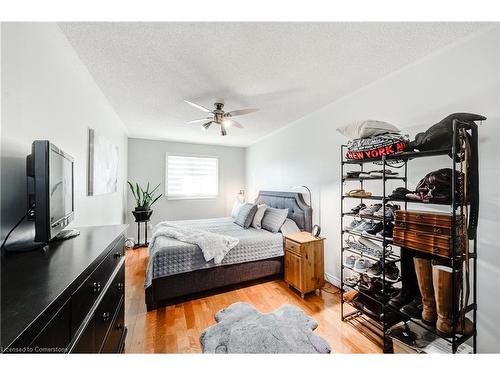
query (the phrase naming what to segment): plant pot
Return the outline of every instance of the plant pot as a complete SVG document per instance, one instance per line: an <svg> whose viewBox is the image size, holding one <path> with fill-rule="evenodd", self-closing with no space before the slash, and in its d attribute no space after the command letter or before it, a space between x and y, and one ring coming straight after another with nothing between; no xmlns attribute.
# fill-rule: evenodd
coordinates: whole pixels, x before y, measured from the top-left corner
<svg viewBox="0 0 500 375"><path fill-rule="evenodd" d="M137 210L133 211L132 212L136 220L136 222L141 222L148 221L150 218L153 212L153 210L139 210L135 209Z"/></svg>
<svg viewBox="0 0 500 375"><path fill-rule="evenodd" d="M135 211L148 211L152 210L150 208L150 206L142 206L140 207L135 207Z"/></svg>

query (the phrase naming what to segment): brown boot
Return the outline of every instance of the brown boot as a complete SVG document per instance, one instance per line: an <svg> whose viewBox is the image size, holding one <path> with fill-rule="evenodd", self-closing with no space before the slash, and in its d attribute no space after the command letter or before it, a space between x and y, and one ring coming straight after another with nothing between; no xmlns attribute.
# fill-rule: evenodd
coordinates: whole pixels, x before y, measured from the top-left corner
<svg viewBox="0 0 500 375"><path fill-rule="evenodd" d="M436 299L436 303L438 318L436 323L436 327L438 331L446 336L452 336L453 316L453 296L452 281L453 275L452 270L450 267L439 265L432 265L432 271L434 292ZM460 313L457 308L455 312L455 332L458 334L470 334L473 330L473 324L469 319L465 318L464 320L460 319ZM460 277L460 272L456 272L455 289L455 302L458 307L462 281Z"/></svg>
<svg viewBox="0 0 500 375"><path fill-rule="evenodd" d="M422 315L422 321L427 324L433 324L436 320L436 305L434 295L433 281L432 270L432 265L430 260L415 257L414 260L416 274L421 295L423 308Z"/></svg>

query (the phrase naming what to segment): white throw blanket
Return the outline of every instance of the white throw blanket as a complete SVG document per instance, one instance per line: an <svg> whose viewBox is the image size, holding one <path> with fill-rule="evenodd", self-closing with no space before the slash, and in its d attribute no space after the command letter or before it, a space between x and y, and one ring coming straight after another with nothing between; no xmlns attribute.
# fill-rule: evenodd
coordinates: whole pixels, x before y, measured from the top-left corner
<svg viewBox="0 0 500 375"><path fill-rule="evenodd" d="M153 248L157 238L162 236L176 239L180 241L185 242L199 246L207 262L213 259L216 264L220 264L227 253L238 244L239 239L234 237L229 236L196 229L190 229L182 227L167 221L165 221L156 225L153 231L153 235L149 247Z"/></svg>

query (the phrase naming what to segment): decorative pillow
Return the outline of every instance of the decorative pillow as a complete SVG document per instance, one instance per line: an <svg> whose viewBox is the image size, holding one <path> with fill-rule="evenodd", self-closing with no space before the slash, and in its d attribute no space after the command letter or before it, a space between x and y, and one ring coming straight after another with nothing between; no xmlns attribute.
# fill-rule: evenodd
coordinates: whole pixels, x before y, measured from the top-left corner
<svg viewBox="0 0 500 375"><path fill-rule="evenodd" d="M285 221L287 217L288 213L288 209L280 209L272 208L268 207L265 212L261 224L262 228L274 233L278 232L281 227Z"/></svg>
<svg viewBox="0 0 500 375"><path fill-rule="evenodd" d="M261 229L261 223L266 210L268 206L265 204L261 204L257 206L257 210L254 216L251 226L258 229Z"/></svg>
<svg viewBox="0 0 500 375"><path fill-rule="evenodd" d="M284 235L295 232L300 232L300 230L295 222L291 219L287 218L281 227L280 230Z"/></svg>
<svg viewBox="0 0 500 375"><path fill-rule="evenodd" d="M231 216L234 220L236 218L240 209L240 208L245 204L239 201L235 201L235 202L232 209Z"/></svg>
<svg viewBox="0 0 500 375"><path fill-rule="evenodd" d="M383 134L390 133L399 133L400 131L397 127L389 123L381 121L373 120L367 120L363 121L356 121L340 127L336 130L348 138L353 139L366 138Z"/></svg>
<svg viewBox="0 0 500 375"><path fill-rule="evenodd" d="M247 204L243 204L238 213L234 221L234 223L235 223L246 229L249 227L252 222L252 221L257 210L257 205L249 203L245 203Z"/></svg>

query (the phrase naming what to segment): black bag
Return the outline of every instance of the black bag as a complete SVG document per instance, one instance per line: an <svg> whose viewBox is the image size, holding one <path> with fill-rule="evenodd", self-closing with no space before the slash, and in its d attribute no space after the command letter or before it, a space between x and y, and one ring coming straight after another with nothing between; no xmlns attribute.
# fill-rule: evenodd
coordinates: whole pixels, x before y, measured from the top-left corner
<svg viewBox="0 0 500 375"><path fill-rule="evenodd" d="M466 113L454 113L445 118L425 131L417 134L414 141L410 142L409 148L415 150L424 151L448 149L452 147L453 125L453 120L455 119L469 123L473 123L476 121L486 120L486 117L481 115ZM459 147L459 140L457 136L457 147Z"/></svg>
<svg viewBox="0 0 500 375"><path fill-rule="evenodd" d="M449 168L445 168L428 173L418 184L415 192L423 202L445 204L450 204L452 199L452 170ZM463 203L463 188L462 190L464 175L461 171L456 171L455 178L455 183L456 199L457 203Z"/></svg>

